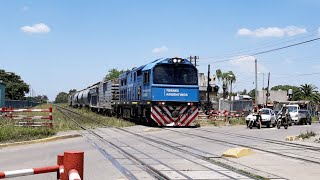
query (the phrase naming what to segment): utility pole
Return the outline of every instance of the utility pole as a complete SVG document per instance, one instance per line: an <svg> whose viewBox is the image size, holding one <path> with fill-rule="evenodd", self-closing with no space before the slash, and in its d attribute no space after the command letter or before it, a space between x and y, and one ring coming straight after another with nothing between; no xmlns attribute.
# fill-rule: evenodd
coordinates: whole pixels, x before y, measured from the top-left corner
<svg viewBox="0 0 320 180"><path fill-rule="evenodd" d="M194 56L194 60L195 64L194 62L195 68L197 65L197 59L199 59L199 56Z"/></svg>
<svg viewBox="0 0 320 180"><path fill-rule="evenodd" d="M258 92L257 79L257 59L255 59L255 105L257 105L257 104L258 94L257 96Z"/></svg>
<svg viewBox="0 0 320 180"><path fill-rule="evenodd" d="M208 74L207 79L207 112L209 115L210 106L211 102L210 104L210 63L208 66L208 72L207 76Z"/></svg>
<svg viewBox="0 0 320 180"><path fill-rule="evenodd" d="M199 56L191 56L191 54L189 58L191 63L194 64L195 67L197 67L197 61L199 58ZM192 63L193 61L194 59L194 63Z"/></svg>
<svg viewBox="0 0 320 180"><path fill-rule="evenodd" d="M269 91L270 77L270 71L268 74L268 83L267 88L266 101L266 107L268 103L268 98L270 94L269 95Z"/></svg>

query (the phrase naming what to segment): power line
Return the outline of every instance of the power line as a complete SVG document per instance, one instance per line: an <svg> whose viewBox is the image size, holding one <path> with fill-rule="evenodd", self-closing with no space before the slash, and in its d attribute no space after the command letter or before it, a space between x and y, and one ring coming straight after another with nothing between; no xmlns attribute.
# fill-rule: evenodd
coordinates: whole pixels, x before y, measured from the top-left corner
<svg viewBox="0 0 320 180"><path fill-rule="evenodd" d="M265 44L267 45L268 46L261 46L257 48L248 49L244 49L237 51L228 53L228 54L220 56L221 57L205 57L201 59L210 59L219 58L230 57L243 54L244 53L257 50L262 49L269 47L275 46L283 44L290 42L295 41L302 39L305 39L314 36L318 35L318 28L315 28L311 31L309 32L312 33L305 36L299 37L298 37L283 41L277 42L279 43L270 44L271 43L274 41L268 41L264 43L260 44L262 45ZM269 44L269 45L266 44Z"/></svg>
<svg viewBox="0 0 320 180"><path fill-rule="evenodd" d="M315 41L320 40L320 37L319 37L317 38L316 38L309 40L293 44L281 47L268 50L255 53L254 53L247 55L242 56L228 59L216 61L210 62L208 63L215 63L226 62L234 60L239 59L246 57L254 56L268 53L284 49L300 45L308 43Z"/></svg>

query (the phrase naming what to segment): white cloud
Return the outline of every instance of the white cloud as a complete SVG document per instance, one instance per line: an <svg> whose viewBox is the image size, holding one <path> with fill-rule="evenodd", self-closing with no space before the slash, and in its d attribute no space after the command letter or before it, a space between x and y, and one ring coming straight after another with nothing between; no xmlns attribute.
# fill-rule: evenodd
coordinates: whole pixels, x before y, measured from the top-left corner
<svg viewBox="0 0 320 180"><path fill-rule="evenodd" d="M234 59L228 62L235 68L232 69L237 69L237 71L241 72L254 73L255 71L255 57L251 56L238 56L230 59ZM268 72L267 68L261 64L260 64L258 60L257 64L257 68L258 72Z"/></svg>
<svg viewBox="0 0 320 180"><path fill-rule="evenodd" d="M293 36L305 33L308 31L304 28L293 26L288 26L284 28L273 27L261 28L259 28L254 30L246 29L248 28L243 28L238 30L237 34L243 36L264 37L280 37L289 36Z"/></svg>
<svg viewBox="0 0 320 180"><path fill-rule="evenodd" d="M164 53L168 51L168 48L165 46L161 46L163 47L155 48L153 49L152 52L153 53L157 54Z"/></svg>
<svg viewBox="0 0 320 180"><path fill-rule="evenodd" d="M31 26L24 26L20 28L21 30L22 31L26 33L49 33L51 31L50 27L43 23L37 23L39 24L35 24Z"/></svg>
<svg viewBox="0 0 320 180"><path fill-rule="evenodd" d="M318 36L320 36L320 28L319 26L318 32Z"/></svg>
<svg viewBox="0 0 320 180"><path fill-rule="evenodd" d="M26 12L27 11L30 9L28 6L24 6L21 8L22 12Z"/></svg>

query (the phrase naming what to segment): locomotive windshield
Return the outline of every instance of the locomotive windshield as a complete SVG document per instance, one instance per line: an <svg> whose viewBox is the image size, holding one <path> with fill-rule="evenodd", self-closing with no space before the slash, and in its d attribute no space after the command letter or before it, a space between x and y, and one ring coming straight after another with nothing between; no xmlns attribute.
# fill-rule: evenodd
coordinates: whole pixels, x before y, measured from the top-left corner
<svg viewBox="0 0 320 180"><path fill-rule="evenodd" d="M177 65L167 64L163 64L161 65L157 65L154 69L153 78L153 82L156 84L164 84L183 85L197 85L197 71L195 67L191 65L183 64Z"/></svg>

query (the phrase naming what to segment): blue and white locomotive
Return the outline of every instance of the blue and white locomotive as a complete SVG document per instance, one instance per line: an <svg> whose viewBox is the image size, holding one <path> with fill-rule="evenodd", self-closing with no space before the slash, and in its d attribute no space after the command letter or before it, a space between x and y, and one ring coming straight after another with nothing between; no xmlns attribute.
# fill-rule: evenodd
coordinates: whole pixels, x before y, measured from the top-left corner
<svg viewBox="0 0 320 180"><path fill-rule="evenodd" d="M89 107L97 109L98 112L108 112L105 114L115 114L119 117L136 121L145 122L160 126L191 126L193 121L197 118L198 114L199 93L198 80L198 72L194 65L186 59L178 58L162 58L124 73L120 75L117 82L120 84L103 81L90 88L94 88L99 102L101 98L106 98L105 96L117 97L103 103L99 103L91 106L90 99L82 101L85 102L89 102ZM97 86L103 87L105 84L111 84L110 87L117 87L116 90L111 91L107 88L95 88ZM91 90L83 90L89 93L86 97L95 97L90 94ZM83 99L83 97L70 97L70 99ZM79 105L79 102L73 102L72 100L73 105ZM74 95L80 95L85 93L78 92ZM104 95L104 97L98 97Z"/></svg>

